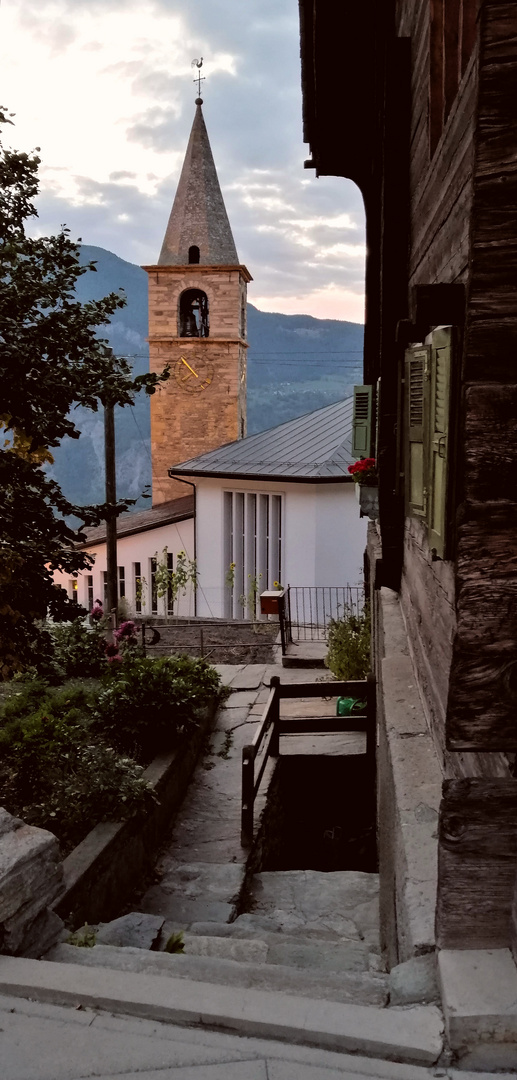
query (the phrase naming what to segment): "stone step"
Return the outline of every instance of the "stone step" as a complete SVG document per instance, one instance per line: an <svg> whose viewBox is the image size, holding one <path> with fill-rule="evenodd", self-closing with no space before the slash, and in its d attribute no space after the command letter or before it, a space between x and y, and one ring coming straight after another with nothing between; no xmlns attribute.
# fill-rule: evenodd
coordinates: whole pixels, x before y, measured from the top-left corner
<svg viewBox="0 0 517 1080"><path fill-rule="evenodd" d="M76 964L89 967L148 974L229 987L249 988L343 1003L384 1006L388 1003L388 978L384 974L364 972L307 971L294 966L276 964L245 962L213 957L163 953L131 948L97 945L92 948L81 948L62 943L56 947L44 958L52 962Z"/></svg>
<svg viewBox="0 0 517 1080"><path fill-rule="evenodd" d="M381 971L381 960L378 954L371 953L367 944L360 942L346 943L315 941L309 943L298 940L285 940L284 936L271 935L270 940L226 937L185 933L183 937L185 955L192 955L235 960L241 962L251 962L294 967L314 971L342 973L347 972Z"/></svg>
<svg viewBox="0 0 517 1080"><path fill-rule="evenodd" d="M298 871L262 872L254 875L250 891L250 903L251 913L255 919L267 920L262 925L288 934L311 930L321 931L332 930L342 938L358 939L367 942L372 951L380 952L379 935L379 875L357 871L343 871L329 872L309 870Z"/></svg>

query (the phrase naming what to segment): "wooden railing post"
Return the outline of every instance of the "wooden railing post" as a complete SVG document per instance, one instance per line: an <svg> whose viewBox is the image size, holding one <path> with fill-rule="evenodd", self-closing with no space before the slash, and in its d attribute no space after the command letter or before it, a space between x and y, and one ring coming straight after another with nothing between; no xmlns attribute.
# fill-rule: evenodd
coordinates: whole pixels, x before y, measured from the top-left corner
<svg viewBox="0 0 517 1080"><path fill-rule="evenodd" d="M241 815L241 846L251 846L253 841L254 821L254 760L255 754L253 745L246 745L242 751L242 792Z"/></svg>
<svg viewBox="0 0 517 1080"><path fill-rule="evenodd" d="M269 746L269 756L278 757L279 753L279 729L280 711L279 707L280 701L280 680L279 676L272 676L270 680L270 686L274 691L274 699L271 710L271 717L273 728L273 732Z"/></svg>

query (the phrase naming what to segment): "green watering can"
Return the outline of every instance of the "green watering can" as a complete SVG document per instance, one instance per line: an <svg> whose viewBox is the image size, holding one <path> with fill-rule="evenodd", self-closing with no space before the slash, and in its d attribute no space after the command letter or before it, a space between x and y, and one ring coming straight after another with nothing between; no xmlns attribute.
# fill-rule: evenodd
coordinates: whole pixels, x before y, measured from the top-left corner
<svg viewBox="0 0 517 1080"><path fill-rule="evenodd" d="M349 697L338 697L336 704L336 716L363 715L366 711L366 701L364 701Z"/></svg>

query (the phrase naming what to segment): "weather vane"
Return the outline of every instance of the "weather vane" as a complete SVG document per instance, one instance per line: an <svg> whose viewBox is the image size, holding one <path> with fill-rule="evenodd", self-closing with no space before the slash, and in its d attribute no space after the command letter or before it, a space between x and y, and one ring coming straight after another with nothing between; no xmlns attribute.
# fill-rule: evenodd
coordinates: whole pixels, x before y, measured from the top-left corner
<svg viewBox="0 0 517 1080"><path fill-rule="evenodd" d="M201 92L201 82L205 81L205 77L201 76L201 68L203 64L203 56L198 60L197 58L193 59L191 63L191 67L198 67L198 73L197 77L192 81L198 84L198 97L200 100Z"/></svg>

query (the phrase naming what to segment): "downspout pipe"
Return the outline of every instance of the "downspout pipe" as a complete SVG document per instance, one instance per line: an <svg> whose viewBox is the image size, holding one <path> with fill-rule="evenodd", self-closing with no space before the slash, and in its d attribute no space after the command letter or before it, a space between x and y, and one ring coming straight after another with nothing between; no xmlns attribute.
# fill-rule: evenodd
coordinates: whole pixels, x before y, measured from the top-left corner
<svg viewBox="0 0 517 1080"><path fill-rule="evenodd" d="M174 473L173 468L168 471L168 476L176 481L178 481L191 487L193 492L194 506L193 518L194 526L194 559L197 569L197 489L195 483L188 481ZM197 581L194 596L194 616L197 617Z"/></svg>

